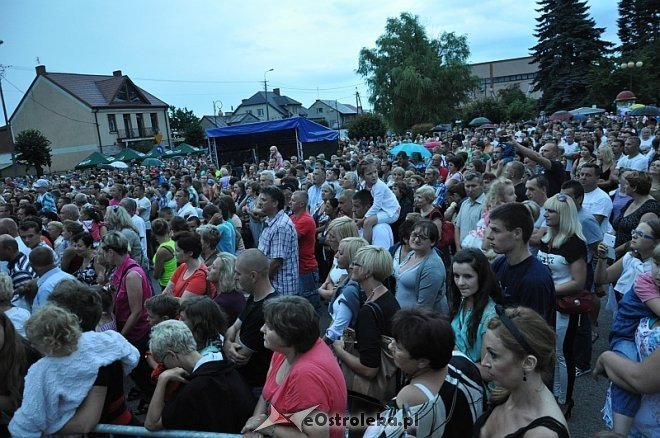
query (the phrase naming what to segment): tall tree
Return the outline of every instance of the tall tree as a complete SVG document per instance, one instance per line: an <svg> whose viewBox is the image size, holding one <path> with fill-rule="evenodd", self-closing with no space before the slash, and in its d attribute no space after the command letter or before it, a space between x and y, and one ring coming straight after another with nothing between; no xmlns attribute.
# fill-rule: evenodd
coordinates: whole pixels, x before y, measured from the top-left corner
<svg viewBox="0 0 660 438"><path fill-rule="evenodd" d="M379 136L384 137L387 129L382 117L376 114L363 113L354 118L348 125L348 137L354 139L359 139L373 137L375 138Z"/></svg>
<svg viewBox="0 0 660 438"><path fill-rule="evenodd" d="M179 131L181 133L185 132L190 126L200 124L200 119L194 114L192 110L188 110L187 108L177 108L173 106L169 106L169 112L170 128L175 131Z"/></svg>
<svg viewBox="0 0 660 438"><path fill-rule="evenodd" d="M640 48L654 45L660 38L660 5L658 0L620 0L618 5L619 17L617 20L618 28L618 35L621 42L619 49L624 57L632 54Z"/></svg>
<svg viewBox="0 0 660 438"><path fill-rule="evenodd" d="M27 170L30 166L34 167L39 177L43 175L43 168L47 166L50 167L52 163L52 150L50 146L51 142L38 130L32 129L22 131L16 136L15 145L15 161L19 164L25 165Z"/></svg>
<svg viewBox="0 0 660 438"><path fill-rule="evenodd" d="M374 106L375 111L383 115L391 127L398 130L403 130L417 123L429 122L433 123L451 118L459 104L467 100L470 91L476 87L476 80L466 62L469 56L469 51L466 36L458 36L453 33L444 33L437 39L429 38L418 17L403 12L398 18L389 18L386 24L385 33L378 38L374 49L362 48L359 57L358 73L365 77L371 93L369 100Z"/></svg>
<svg viewBox="0 0 660 438"><path fill-rule="evenodd" d="M590 18L586 0L539 0L539 5L536 30L537 44L531 48L534 59L539 65L539 72L536 78L534 91L539 91L543 93L539 103L542 109L552 111L559 109L567 109L584 104L589 85L589 73L609 52L613 44L600 39L605 28L596 28L594 19Z"/></svg>

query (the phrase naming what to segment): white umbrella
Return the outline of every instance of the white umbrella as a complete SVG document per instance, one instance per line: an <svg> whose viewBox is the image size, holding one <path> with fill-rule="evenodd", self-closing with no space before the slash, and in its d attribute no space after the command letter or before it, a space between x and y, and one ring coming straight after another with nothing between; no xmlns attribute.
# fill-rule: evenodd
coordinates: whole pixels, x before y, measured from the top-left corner
<svg viewBox="0 0 660 438"><path fill-rule="evenodd" d="M605 109L590 107L582 107L569 111L573 115L580 115L587 116L591 115L602 114L606 112L606 110Z"/></svg>
<svg viewBox="0 0 660 438"><path fill-rule="evenodd" d="M115 161L108 164L111 166L117 169L128 169L130 166L127 164L121 161Z"/></svg>

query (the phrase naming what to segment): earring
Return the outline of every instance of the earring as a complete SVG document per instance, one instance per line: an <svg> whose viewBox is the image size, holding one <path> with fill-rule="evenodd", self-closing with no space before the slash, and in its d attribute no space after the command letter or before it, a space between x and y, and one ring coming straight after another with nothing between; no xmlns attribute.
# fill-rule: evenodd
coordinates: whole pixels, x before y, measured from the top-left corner
<svg viewBox="0 0 660 438"><path fill-rule="evenodd" d="M527 380L526 371L523 370L523 381L526 382Z"/></svg>

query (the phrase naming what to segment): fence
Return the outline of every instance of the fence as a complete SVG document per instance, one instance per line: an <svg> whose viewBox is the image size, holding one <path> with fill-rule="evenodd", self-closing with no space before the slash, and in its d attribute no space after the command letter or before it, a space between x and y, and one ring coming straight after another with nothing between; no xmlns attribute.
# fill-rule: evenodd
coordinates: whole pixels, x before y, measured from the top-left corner
<svg viewBox="0 0 660 438"><path fill-rule="evenodd" d="M237 434L232 434L208 432L204 432L177 430L164 430L153 432L148 431L145 427L102 424L98 424L94 431L94 432L108 434L112 436L115 434L129 436L151 437L164 438L172 437L189 438L239 438L243 435Z"/></svg>

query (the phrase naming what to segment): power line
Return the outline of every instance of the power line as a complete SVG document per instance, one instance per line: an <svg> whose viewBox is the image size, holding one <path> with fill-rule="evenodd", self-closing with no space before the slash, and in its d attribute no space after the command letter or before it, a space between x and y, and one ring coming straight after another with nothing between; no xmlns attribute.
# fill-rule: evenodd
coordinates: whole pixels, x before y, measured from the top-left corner
<svg viewBox="0 0 660 438"><path fill-rule="evenodd" d="M83 123L92 125L96 125L96 123L92 122L85 121L72 118L64 114L62 114L46 106L40 102L35 99L31 92L28 96L33 102L50 112L59 116L75 122ZM25 95L25 92L21 90L15 85L11 82L5 78L4 80L21 93Z"/></svg>

